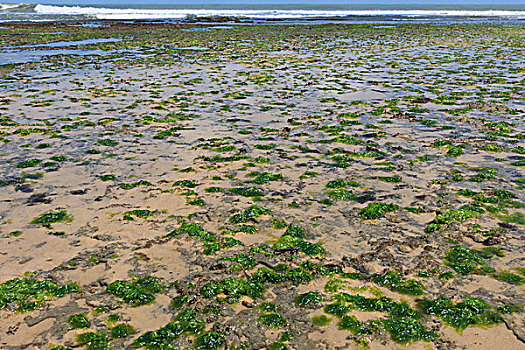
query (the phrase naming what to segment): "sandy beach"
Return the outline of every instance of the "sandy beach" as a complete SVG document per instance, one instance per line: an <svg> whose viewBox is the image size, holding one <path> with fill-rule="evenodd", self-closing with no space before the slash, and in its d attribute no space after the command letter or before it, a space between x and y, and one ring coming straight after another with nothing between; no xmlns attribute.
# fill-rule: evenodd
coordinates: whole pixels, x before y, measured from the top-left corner
<svg viewBox="0 0 525 350"><path fill-rule="evenodd" d="M298 349L525 349L525 241L525 90L524 25L497 24L443 24L207 25L154 22L105 23L91 26L55 23L0 25L0 349Z"/></svg>

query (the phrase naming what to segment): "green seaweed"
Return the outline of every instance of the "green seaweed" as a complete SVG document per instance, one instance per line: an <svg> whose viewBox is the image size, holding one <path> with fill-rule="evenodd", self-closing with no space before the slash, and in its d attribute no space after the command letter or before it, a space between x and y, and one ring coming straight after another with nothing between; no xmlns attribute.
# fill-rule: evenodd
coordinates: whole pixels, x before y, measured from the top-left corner
<svg viewBox="0 0 525 350"><path fill-rule="evenodd" d="M113 140L109 139L100 139L96 142L100 145L107 146L114 146L118 145L118 141Z"/></svg>
<svg viewBox="0 0 525 350"><path fill-rule="evenodd" d="M22 161L21 161L17 163L17 168L24 168L35 167L39 165L42 161L43 160L37 159L30 159Z"/></svg>
<svg viewBox="0 0 525 350"><path fill-rule="evenodd" d="M49 227L54 223L64 222L68 222L72 221L72 216L67 214L68 213L64 210L60 211L52 211L42 214L31 221L31 224L37 224L42 226Z"/></svg>
<svg viewBox="0 0 525 350"><path fill-rule="evenodd" d="M178 180L172 185L175 186L189 188L195 188L196 186L195 182L191 180Z"/></svg>
<svg viewBox="0 0 525 350"><path fill-rule="evenodd" d="M82 314L70 315L68 318L68 322L73 329L84 329L89 328L91 327L91 323L86 316L86 315L87 314L83 313Z"/></svg>
<svg viewBox="0 0 525 350"><path fill-rule="evenodd" d="M402 178L400 176L396 175L390 177L386 176L383 176L377 177L378 180L391 183L397 183L402 182Z"/></svg>
<svg viewBox="0 0 525 350"><path fill-rule="evenodd" d="M76 338L77 343L82 344L87 344L87 350L111 350L112 348L109 343L109 336L107 332L103 331L99 331L95 333L93 332L78 334Z"/></svg>
<svg viewBox="0 0 525 350"><path fill-rule="evenodd" d="M289 350L289 349L288 345L280 341L278 341L273 343L269 346L268 350Z"/></svg>
<svg viewBox="0 0 525 350"><path fill-rule="evenodd" d="M273 181L278 181L283 179L283 178L282 174L277 174L266 172L260 172L256 171L248 174L245 176L255 178L249 182L251 182L257 184L262 184Z"/></svg>
<svg viewBox="0 0 525 350"><path fill-rule="evenodd" d="M174 298L173 298L170 304L172 306L177 309L179 309L183 307L185 305L189 298L188 295L180 295Z"/></svg>
<svg viewBox="0 0 525 350"><path fill-rule="evenodd" d="M486 272L490 272L491 270L483 258L483 254L477 251L469 249L461 245L457 245L452 247L451 247L450 251L445 255L446 265L450 267L458 273L462 275L466 275L473 271L478 270Z"/></svg>
<svg viewBox="0 0 525 350"><path fill-rule="evenodd" d="M215 350L220 348L224 345L225 341L225 335L221 333L213 331L209 331L200 336L195 340L194 349L203 350Z"/></svg>
<svg viewBox="0 0 525 350"><path fill-rule="evenodd" d="M353 193L353 192L343 188L342 188L334 190L328 191L325 193L332 198L338 200L357 200L359 197Z"/></svg>
<svg viewBox="0 0 525 350"><path fill-rule="evenodd" d="M338 328L341 330L348 330L355 335L373 334L374 330L373 328L367 327L365 326L364 322L358 321L355 316L350 316L346 315L341 318L338 324Z"/></svg>
<svg viewBox="0 0 525 350"><path fill-rule="evenodd" d="M134 220L133 216L140 218L145 219L154 215L157 211L153 211L142 209L136 209L138 210L133 210L124 212L124 216L123 219L126 220L130 221Z"/></svg>
<svg viewBox="0 0 525 350"><path fill-rule="evenodd" d="M105 182L109 181L113 181L116 180L116 176L113 174L109 174L105 175L100 175L99 178L100 180Z"/></svg>
<svg viewBox="0 0 525 350"><path fill-rule="evenodd" d="M386 287L393 291L403 294L414 296L419 296L424 294L424 287L421 282L403 277L396 271L389 271L382 275L374 275L371 277L373 282L381 286Z"/></svg>
<svg viewBox="0 0 525 350"><path fill-rule="evenodd" d="M113 282L107 287L106 292L107 293L123 299L123 301L134 307L151 303L155 301L155 297L154 294L159 293L166 287L160 283L161 279L154 277L148 276L146 277L134 277L131 282L119 280Z"/></svg>
<svg viewBox="0 0 525 350"><path fill-rule="evenodd" d="M496 312L489 310L489 305L483 300L470 297L466 297L464 301L455 303L448 298L444 296L434 300L424 300L420 302L424 312L433 315L440 317L444 322L458 330L462 330L470 326L490 326L503 322L501 316Z"/></svg>
<svg viewBox="0 0 525 350"><path fill-rule="evenodd" d="M434 331L428 331L416 318L406 317L392 317L383 321L384 326L391 336L393 340L401 344L410 344L417 341L432 341L438 337L438 333Z"/></svg>
<svg viewBox="0 0 525 350"><path fill-rule="evenodd" d="M364 208L360 210L359 215L362 218L368 220L377 219L385 216L386 213L394 211L398 209L398 206L394 204L389 204L376 202L374 203L370 203Z"/></svg>
<svg viewBox="0 0 525 350"><path fill-rule="evenodd" d="M135 329L131 326L126 324L119 324L111 328L111 338L116 339L121 338L125 338L135 333Z"/></svg>
<svg viewBox="0 0 525 350"><path fill-rule="evenodd" d="M320 327L325 326L331 323L332 319L328 317L325 315L320 315L312 317L312 321L314 325Z"/></svg>
<svg viewBox="0 0 525 350"><path fill-rule="evenodd" d="M176 315L173 321L162 327L154 331L150 331L146 332L140 336L132 343L131 347L137 348L144 347L149 350L161 350L170 348L170 344L179 338L183 334L195 335L200 334L204 331L205 325L204 323L196 319L197 314L196 314L195 310L188 308Z"/></svg>
<svg viewBox="0 0 525 350"><path fill-rule="evenodd" d="M256 187L254 186L250 186L252 187L238 187L230 188L229 191L235 194L240 195L246 197L251 197L262 196L263 192Z"/></svg>
<svg viewBox="0 0 525 350"><path fill-rule="evenodd" d="M525 278L517 274L515 274L509 271L502 270L500 271L491 273L490 276L495 279L501 281L507 282L519 286L525 284Z"/></svg>
<svg viewBox="0 0 525 350"><path fill-rule="evenodd" d="M263 324L272 328L279 329L288 323L284 317L277 313L270 313L268 314L263 314L258 317L259 321Z"/></svg>
<svg viewBox="0 0 525 350"><path fill-rule="evenodd" d="M4 308L9 304L16 304L18 312L25 312L32 311L36 308L44 304L46 300L55 297L62 297L67 294L80 291L78 284L70 282L60 285L48 280L41 280L25 278L23 279L16 278L0 284L0 309Z"/></svg>
<svg viewBox="0 0 525 350"><path fill-rule="evenodd" d="M320 293L318 292L313 291L298 295L295 299L295 302L297 306L302 307L307 307L313 305L319 304L323 299Z"/></svg>
<svg viewBox="0 0 525 350"><path fill-rule="evenodd" d="M267 209L254 205L252 205L241 213L232 215L229 219L229 222L235 224L248 222L249 220L257 218L261 216L262 215L273 215L273 212Z"/></svg>
<svg viewBox="0 0 525 350"><path fill-rule="evenodd" d="M200 241L207 242L215 242L217 239L213 233L204 229L202 226L196 223L191 223L183 222L179 228L172 231L165 236L168 237L178 236L182 234L187 234L191 237L193 237Z"/></svg>
<svg viewBox="0 0 525 350"><path fill-rule="evenodd" d="M144 180L141 180L136 182L130 183L125 183L119 184L119 187L123 189L128 190L141 186L149 186L152 184L148 181Z"/></svg>

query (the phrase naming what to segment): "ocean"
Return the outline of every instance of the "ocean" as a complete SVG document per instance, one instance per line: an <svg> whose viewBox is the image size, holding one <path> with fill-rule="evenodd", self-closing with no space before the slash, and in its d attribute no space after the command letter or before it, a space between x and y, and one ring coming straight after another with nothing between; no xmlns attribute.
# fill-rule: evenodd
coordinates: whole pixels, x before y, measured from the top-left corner
<svg viewBox="0 0 525 350"><path fill-rule="evenodd" d="M180 21L190 17L210 17L219 16L249 19L259 22L264 21L340 21L412 21L437 20L507 20L520 21L525 20L525 5L363 5L139 5L135 4L123 5L95 5L85 6L0 3L0 22L12 22L25 21L36 22L47 21L110 20L153 20Z"/></svg>

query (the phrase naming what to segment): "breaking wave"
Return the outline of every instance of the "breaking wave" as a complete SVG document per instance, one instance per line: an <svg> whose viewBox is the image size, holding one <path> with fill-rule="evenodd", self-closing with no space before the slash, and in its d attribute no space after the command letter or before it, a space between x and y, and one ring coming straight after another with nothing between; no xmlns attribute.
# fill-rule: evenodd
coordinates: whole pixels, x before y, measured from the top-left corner
<svg viewBox="0 0 525 350"><path fill-rule="evenodd" d="M11 14L34 14L39 21L47 18L55 20L60 17L67 18L79 18L107 20L122 20L183 19L189 16L206 17L220 16L259 19L314 19L356 17L395 17L416 18L439 17L503 17L515 19L525 19L525 11L521 10L489 9L476 10L468 9L360 9L331 8L326 9L291 8L231 8L173 8L169 9L155 8L122 8L44 5L38 4L0 4L0 13L5 17Z"/></svg>

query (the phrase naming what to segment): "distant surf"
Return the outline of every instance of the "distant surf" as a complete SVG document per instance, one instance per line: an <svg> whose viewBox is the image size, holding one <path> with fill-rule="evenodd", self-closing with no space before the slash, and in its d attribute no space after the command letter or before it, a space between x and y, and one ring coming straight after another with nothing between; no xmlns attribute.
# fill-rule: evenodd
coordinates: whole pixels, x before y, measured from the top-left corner
<svg viewBox="0 0 525 350"><path fill-rule="evenodd" d="M262 20L336 19L346 19L355 17L415 18L433 18L442 17L449 18L460 17L518 19L525 19L525 6L514 6L508 9L501 5L492 7L482 6L458 6L452 5L448 7L438 6L415 6L411 8L406 6L390 6L376 5L372 6L330 5L323 6L291 5L256 5L220 6L216 5L186 6L144 6L130 5L126 7L100 6L60 6L37 4L11 4L1 3L0 8L0 21L50 21L75 19L98 20L181 20L191 16L204 17L229 17Z"/></svg>

